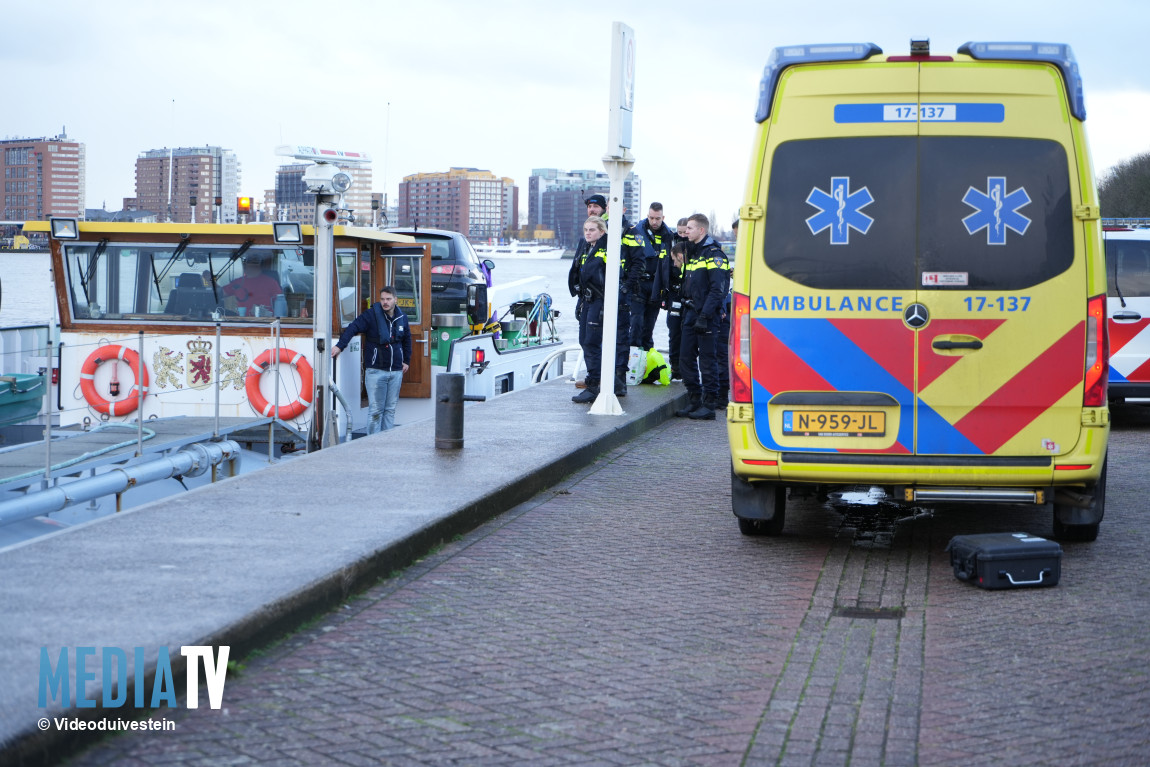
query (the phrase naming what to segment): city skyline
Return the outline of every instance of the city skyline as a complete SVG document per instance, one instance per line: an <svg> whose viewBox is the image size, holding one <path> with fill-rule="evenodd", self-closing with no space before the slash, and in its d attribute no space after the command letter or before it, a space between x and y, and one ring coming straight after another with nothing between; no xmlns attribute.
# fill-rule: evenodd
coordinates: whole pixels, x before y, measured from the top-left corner
<svg viewBox="0 0 1150 767"><path fill-rule="evenodd" d="M492 169L523 184L534 167L595 168L606 150L611 20L619 19L635 29L636 57L633 155L648 198L661 201L672 218L697 211L731 214L741 205L755 124L753 118L762 68L774 46L812 42L873 41L890 54L906 53L911 37L929 36L933 53L952 54L967 40L1040 40L1068 42L1075 50L1085 84L1088 135L1098 176L1122 160L1150 150L1143 126L1150 122L1150 71L1135 62L1148 9L1136 0L1099 0L1086 15L1068 0L1006 4L983 0L948 6L891 0L878 7L838 0L805 7L730 1L702 10L694 4L672 0L658 6L622 0L605 13L507 0L478 5L446 0L407 5L349 0L318 23L312 6L290 0L272 6L208 1L191 17L173 6L116 0L97 6L61 0L46 38L14 34L0 53L10 71L42 86L21 90L21 109L7 110L0 124L0 135L38 136L66 130L88 145L87 207L114 206L132 190L131 165L140 147L215 145L232 149L244 162L245 194L261 197L282 161L273 151L280 144L303 143L371 153L375 160L375 189L394 199L403 176L429 169L471 166ZM173 77L171 67L147 65L169 61L175 50L195 56L195 77ZM40 28L32 6L25 3L4 12L12 29ZM84 71L85 86L74 87L75 71ZM340 33L324 38L325 22Z"/></svg>

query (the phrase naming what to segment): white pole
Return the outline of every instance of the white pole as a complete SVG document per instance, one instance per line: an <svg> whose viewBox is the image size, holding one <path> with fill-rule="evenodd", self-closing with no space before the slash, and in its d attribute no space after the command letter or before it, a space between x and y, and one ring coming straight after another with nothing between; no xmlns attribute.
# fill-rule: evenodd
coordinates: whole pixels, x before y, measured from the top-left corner
<svg viewBox="0 0 1150 767"><path fill-rule="evenodd" d="M136 457L142 456L143 424L144 389L143 384L144 346L144 330L139 330L138 335L138 349L137 368L134 372L135 376L135 386L137 393L137 442Z"/></svg>
<svg viewBox="0 0 1150 767"><path fill-rule="evenodd" d="M214 418L214 429L212 439L213 443L221 438L219 433L220 415L220 396L221 386L220 373L221 351L221 322L216 319L215 328L215 377Z"/></svg>
<svg viewBox="0 0 1150 767"><path fill-rule="evenodd" d="M336 425L330 405L330 392L329 387L331 364L333 297L335 279L334 268L334 216L330 216L338 202L338 195L318 194L316 200L316 216L314 244L315 262L315 273L314 324L313 337L315 344L315 396L313 400L313 415L309 449L317 449L334 444L338 436L330 434L330 429Z"/></svg>
<svg viewBox="0 0 1150 767"><path fill-rule="evenodd" d="M45 411L46 416L45 427L45 487L50 483L52 460L51 456L53 397L52 375L53 371L53 342L51 338L51 329L49 329L49 337L47 341L47 384L46 393L47 399Z"/></svg>
<svg viewBox="0 0 1150 767"><path fill-rule="evenodd" d="M624 182L635 161L630 151L632 115L634 103L635 41L634 30L619 21L612 24L612 62L609 121L608 152L602 159L610 179L610 193L608 209L608 236L600 383L600 392L589 412L593 414L622 415L623 411L614 392L615 379L617 327L619 315L620 257L622 231Z"/></svg>
<svg viewBox="0 0 1150 767"><path fill-rule="evenodd" d="M635 161L628 154L626 158L605 157L603 161L611 180L609 204L607 257L602 340L600 391L589 412L593 414L620 415L624 412L614 392L619 309L619 300L624 181Z"/></svg>

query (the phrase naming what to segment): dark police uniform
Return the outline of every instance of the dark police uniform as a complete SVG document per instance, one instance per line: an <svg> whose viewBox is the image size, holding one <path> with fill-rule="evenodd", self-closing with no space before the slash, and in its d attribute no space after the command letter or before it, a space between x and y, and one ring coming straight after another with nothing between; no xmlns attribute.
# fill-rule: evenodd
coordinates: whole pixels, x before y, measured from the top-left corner
<svg viewBox="0 0 1150 767"><path fill-rule="evenodd" d="M714 418L714 410L718 403L719 379L715 349L719 332L722 303L729 286L728 260L720 245L708 234L700 243L689 245L683 286L684 310L682 321L682 339L680 362L684 382L695 409L688 414L693 418Z"/></svg>
<svg viewBox="0 0 1150 767"><path fill-rule="evenodd" d="M653 332L658 316L661 301L653 296L654 285L661 261L664 257L668 257L674 234L663 222L657 230L651 230L649 222L645 217L635 228L636 239L640 246L638 255L643 264L643 272L638 291L631 296L630 310L631 314L630 345L649 350L654 347Z"/></svg>
<svg viewBox="0 0 1150 767"><path fill-rule="evenodd" d="M576 310L579 320L579 339L588 373L586 380L586 390L592 396L577 395L574 400L589 403L599 391L602 359L603 320L605 312L606 264L607 235L603 234L596 243L590 244L583 240L577 249L569 275L569 286L573 295L578 297ZM621 271L616 332L614 393L618 396L626 396L625 378L629 352L629 325L628 297L635 290L640 277L641 262L628 253L629 248L621 248ZM624 232L628 232L629 224L624 216Z"/></svg>
<svg viewBox="0 0 1150 767"><path fill-rule="evenodd" d="M674 232L671 242L665 251L661 251L650 298L667 311L667 325L669 336L669 358L672 380L678 380L682 378L680 363L682 313L682 296L681 292L684 268L675 266L669 248L676 242L687 240Z"/></svg>

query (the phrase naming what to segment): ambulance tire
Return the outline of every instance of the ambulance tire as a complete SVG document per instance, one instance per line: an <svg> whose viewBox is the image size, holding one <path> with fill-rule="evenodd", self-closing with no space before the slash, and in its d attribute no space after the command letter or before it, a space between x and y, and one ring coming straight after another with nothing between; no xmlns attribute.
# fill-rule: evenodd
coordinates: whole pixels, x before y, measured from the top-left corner
<svg viewBox="0 0 1150 767"><path fill-rule="evenodd" d="M1069 542L1093 542L1097 538L1101 521L1104 515L1107 478L1107 462L1104 462L1102 472L1098 482L1086 488L1086 494L1094 496L1090 509L1084 510L1071 505L1053 504L1053 535L1057 540ZM1088 523L1069 523L1062 521L1067 518L1083 517L1084 516L1096 518L1096 521Z"/></svg>
<svg viewBox="0 0 1150 767"><path fill-rule="evenodd" d="M740 532L747 536L776 536L781 533L785 522L785 512L786 490L785 486L772 482L749 483L736 476L732 470L732 509L738 520Z"/></svg>

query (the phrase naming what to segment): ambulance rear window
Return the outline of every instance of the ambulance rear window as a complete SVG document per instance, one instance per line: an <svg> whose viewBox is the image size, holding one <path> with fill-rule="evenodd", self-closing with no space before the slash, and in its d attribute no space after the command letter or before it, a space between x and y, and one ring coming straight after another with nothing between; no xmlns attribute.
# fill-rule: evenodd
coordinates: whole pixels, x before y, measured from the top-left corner
<svg viewBox="0 0 1150 767"><path fill-rule="evenodd" d="M815 289L915 289L922 286L921 272L966 274L967 283L949 289L1015 290L1039 284L1071 267L1074 256L1068 162L1060 144L1045 140L985 137L922 137L908 136L818 139L783 143L775 151L770 174L764 255L768 267L783 276Z"/></svg>
<svg viewBox="0 0 1150 767"><path fill-rule="evenodd" d="M919 236L920 272L968 272L970 290L1016 290L1037 285L1067 270L1074 263L1073 219L1067 156L1059 143L1047 140L985 137L925 137L921 138Z"/></svg>

